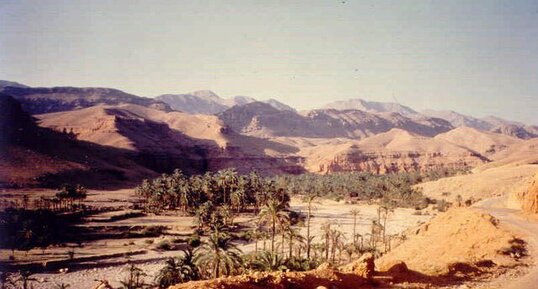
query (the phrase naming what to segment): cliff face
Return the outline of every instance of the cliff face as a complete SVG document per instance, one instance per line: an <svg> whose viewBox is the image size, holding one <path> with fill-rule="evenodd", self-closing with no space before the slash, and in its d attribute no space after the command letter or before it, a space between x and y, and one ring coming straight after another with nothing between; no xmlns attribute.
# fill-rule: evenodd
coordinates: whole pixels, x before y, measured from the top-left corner
<svg viewBox="0 0 538 289"><path fill-rule="evenodd" d="M415 152L368 153L356 152L350 152L345 154L337 155L333 159L323 163L318 164L317 171L314 166L310 168L319 173L327 173L349 171L364 171L381 174L409 171L425 171L443 168L464 168L473 167L485 162L477 156L472 154L462 155L444 155L443 153Z"/></svg>
<svg viewBox="0 0 538 289"><path fill-rule="evenodd" d="M522 211L527 214L538 214L538 172L534 177L528 190L527 191L523 196L522 201Z"/></svg>

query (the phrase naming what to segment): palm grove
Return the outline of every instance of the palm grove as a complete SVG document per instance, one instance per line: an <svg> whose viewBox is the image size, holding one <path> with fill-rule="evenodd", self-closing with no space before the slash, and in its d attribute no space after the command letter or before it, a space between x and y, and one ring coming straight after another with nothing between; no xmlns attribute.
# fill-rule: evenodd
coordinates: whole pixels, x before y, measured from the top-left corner
<svg viewBox="0 0 538 289"><path fill-rule="evenodd" d="M349 261L365 252L372 252L378 255L390 250L391 239L395 237L387 234L387 220L394 207L406 207L423 208L432 202L412 187L416 183L456 174L456 170L444 170L421 173L402 173L383 175L375 175L367 173L338 173L327 175L310 174L263 177L254 172L240 176L233 168L200 175L187 176L178 170L151 180L144 180L135 190L138 198L133 205L149 213L159 214L173 212L194 216L196 221L195 232L189 239L180 257L169 259L159 273L154 283L162 288L181 282L237 274L250 271L307 270L315 267L324 262L338 264ZM15 260L15 250L28 250L39 246L44 251L49 245L69 242L82 242L79 232L65 233L78 227L73 225L81 222L82 218L99 211L82 203L86 196L86 190L82 186L64 185L54 197L33 199L33 204L27 196L18 203L1 203L6 209L0 213L0 244L2 248L10 248ZM317 201L322 198L343 199L350 202L365 201L377 203L378 207L377 217L371 223L369 233L361 235L357 231L357 220L362 212L355 210L349 212L353 222L353 234L347 237L334 222L323 223L320 229L322 233L314 236L311 223ZM132 265L123 287L129 289L149 287L145 284L144 272ZM290 196L302 197L307 206L303 213L290 210ZM162 228L150 228L140 236L157 237L163 232ZM249 243L254 245L252 252L244 253L237 246ZM246 217L255 221L245 225L234 221L239 217ZM21 272L18 283L27 284ZM2 280L12 275L0 274ZM162 243L162 249L167 249L168 245ZM307 232L302 234L300 228Z"/></svg>
<svg viewBox="0 0 538 289"><path fill-rule="evenodd" d="M325 175L310 174L297 176L289 175L265 178L254 172L247 175L240 175L232 169L202 175L186 176L178 170L152 180L145 180L135 190L140 199L136 204L149 212L157 213L172 210L195 216L197 221L196 235L207 236L200 246L186 250L182 257L170 259L157 277L158 284L163 288L176 283L204 278L212 278L256 270L266 271L283 270L308 270L324 262L339 264L368 251L380 254L390 249L391 236L386 233L387 218L396 206L422 208L431 202L411 186L425 179L432 179L456 173L449 170L424 174L412 173L402 173L379 176L366 173L348 173ZM311 235L310 223L315 205L315 200L322 197L345 198L356 200L376 200L379 204L377 219L372 221L370 234L356 234L358 210L350 212L354 221L352 237L348 241L336 224L328 222L321 227L323 234L315 244L316 237ZM290 195L302 196L308 205L306 212L299 214L289 209ZM238 228L233 219L241 214L255 216L257 221L248 228ZM242 241L253 242L255 247L253 252L245 254L237 248L237 244ZM299 234L298 226L306 226L306 235Z"/></svg>

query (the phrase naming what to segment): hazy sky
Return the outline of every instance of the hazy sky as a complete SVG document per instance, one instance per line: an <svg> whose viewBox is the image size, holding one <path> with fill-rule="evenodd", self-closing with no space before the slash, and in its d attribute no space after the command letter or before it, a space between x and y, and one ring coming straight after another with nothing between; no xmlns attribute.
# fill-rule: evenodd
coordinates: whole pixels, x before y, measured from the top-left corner
<svg viewBox="0 0 538 289"><path fill-rule="evenodd" d="M350 1L72 1L44 1L0 0L0 79L14 80L33 86L97 86L112 87L145 96L209 89L222 96L245 95L261 99L272 97L301 109L313 108L331 101L357 97L381 101L396 101L417 109L450 109L477 116L492 114L515 120L538 124L538 1Z"/></svg>

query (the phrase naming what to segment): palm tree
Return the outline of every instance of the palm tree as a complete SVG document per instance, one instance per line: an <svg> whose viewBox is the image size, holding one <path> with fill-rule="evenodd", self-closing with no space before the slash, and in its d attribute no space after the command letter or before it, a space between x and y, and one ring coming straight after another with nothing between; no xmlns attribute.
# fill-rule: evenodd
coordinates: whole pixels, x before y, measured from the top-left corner
<svg viewBox="0 0 538 289"><path fill-rule="evenodd" d="M184 249L183 252L184 253L182 257L174 259L175 258L169 258L166 262L165 266L161 269L156 277L156 281L160 289L161 288L167 288L172 285L189 281L199 279L199 274L198 269L194 263L194 257L193 253L191 249Z"/></svg>
<svg viewBox="0 0 538 289"><path fill-rule="evenodd" d="M286 232L289 239L289 258L291 259L293 255L293 252L294 242L301 244L305 242L305 238L301 235L299 231L294 229L290 226Z"/></svg>
<svg viewBox="0 0 538 289"><path fill-rule="evenodd" d="M141 269L137 267L133 264L132 264L128 267L127 272L128 270L128 275L126 279L125 280L120 282L121 283L123 287L121 288L126 289L140 289L146 287L147 285L144 281L144 277L147 276Z"/></svg>
<svg viewBox="0 0 538 289"><path fill-rule="evenodd" d="M342 232L336 229L332 229L330 235L332 246L331 255L332 263L335 264L335 257L337 249L340 249L341 254L343 241L344 236Z"/></svg>
<svg viewBox="0 0 538 289"><path fill-rule="evenodd" d="M259 219L261 223L266 223L270 224L271 232L271 253L274 253L275 246L275 237L277 225L280 226L289 220L289 216L284 210L282 203L274 199L270 199L267 203L265 207L260 211L259 215Z"/></svg>
<svg viewBox="0 0 538 289"><path fill-rule="evenodd" d="M325 256L325 260L328 261L329 257L330 242L331 234L331 223L332 222L328 221L323 224L322 223L321 229L324 233L325 245L324 244Z"/></svg>
<svg viewBox="0 0 538 289"><path fill-rule="evenodd" d="M382 212L383 222L383 226L382 224L383 230L383 242L386 243L386 225L388 217L391 212L394 212L394 208L390 204L386 203L388 204L384 204L379 207L378 211Z"/></svg>
<svg viewBox="0 0 538 289"><path fill-rule="evenodd" d="M307 254L306 258L310 260L311 242L312 240L310 234L311 215L312 209L312 203L314 200L316 196L312 194L309 194L306 198L306 200L308 204L307 217L307 221L306 225L307 229L306 238L307 243L306 246L306 254Z"/></svg>
<svg viewBox="0 0 538 289"><path fill-rule="evenodd" d="M256 260L253 263L254 268L258 270L267 271L283 271L287 269L286 265L287 261L283 256L269 251L262 251L256 256Z"/></svg>
<svg viewBox="0 0 538 289"><path fill-rule="evenodd" d="M260 238L264 238L264 234L259 225L257 224L253 230L252 228L251 235L255 242L255 253L259 252L258 251L258 241Z"/></svg>
<svg viewBox="0 0 538 289"><path fill-rule="evenodd" d="M212 278L216 278L222 275L229 275L235 272L241 265L241 250L231 242L231 237L226 233L215 230L204 244L196 249L194 261L196 265L207 273L209 272Z"/></svg>
<svg viewBox="0 0 538 289"><path fill-rule="evenodd" d="M360 209L356 208L351 210L351 213L353 217L353 236L352 234L353 241L354 246L356 243L356 234L357 216L358 216L360 211L358 210Z"/></svg>

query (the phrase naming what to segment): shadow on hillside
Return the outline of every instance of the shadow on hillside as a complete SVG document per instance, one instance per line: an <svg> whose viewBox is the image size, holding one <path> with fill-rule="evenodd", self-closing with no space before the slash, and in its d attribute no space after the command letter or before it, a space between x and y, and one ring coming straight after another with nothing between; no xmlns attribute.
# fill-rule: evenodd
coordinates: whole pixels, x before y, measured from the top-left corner
<svg viewBox="0 0 538 289"><path fill-rule="evenodd" d="M116 189L131 188L145 178L150 178L162 173L169 173L176 169L180 169L187 174L199 174L207 171L235 167L239 172L244 173L254 170L272 172L302 173L302 167L297 165L298 161L292 158L277 158L266 155L265 150L272 149L282 153L290 153L295 148L265 140L242 136L230 131L222 132L230 137L231 142L225 147L220 147L215 141L192 138L178 131L172 129L166 124L138 118L122 118L118 116L117 123L119 133L133 142L135 150L131 150L101 145L76 139L76 135L68 132L59 132L48 128L38 127L36 120L23 111L19 103L9 96L0 95L0 126L2 133L0 140L0 158L7 173L7 179L0 180L0 186L8 187L27 186L31 185L55 188L66 182L79 183L91 189ZM21 158L27 164L32 164L38 172L40 164L39 156L26 151L36 152L64 164L66 168L52 173L37 175L25 181L11 182L9 171L13 169L25 169L19 166ZM8 148L16 148L17 155L8 153Z"/></svg>
<svg viewBox="0 0 538 289"><path fill-rule="evenodd" d="M450 266L449 271L447 274L435 276L421 273L417 271L410 270L406 268L402 269L401 265L395 265L385 272L376 272L376 280L384 283L397 284L419 284L426 287L433 286L438 287L457 286L463 284L464 282L473 280L476 281L481 277L490 273L488 269L495 265L491 262L492 266L488 266L484 265L480 267L475 266L464 263L456 263Z"/></svg>
<svg viewBox="0 0 538 289"><path fill-rule="evenodd" d="M223 147L214 140L195 138L188 136L182 132L171 128L167 124L144 119L118 117L116 122L119 133L130 140L138 152L137 159L143 165L159 173L166 173L178 168L187 174L193 174L202 173L209 170L218 170L232 167L237 169L240 173L248 173L254 170L267 173L274 171L292 173L301 173L305 171L299 164L299 160L292 157L275 157L267 155L266 150L271 150L278 154L290 154L298 152L298 148L264 139L241 135L228 128L222 128L221 133L227 142ZM121 117L125 112L115 109L107 109L107 112Z"/></svg>

